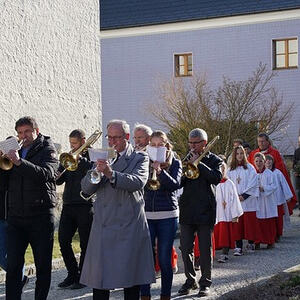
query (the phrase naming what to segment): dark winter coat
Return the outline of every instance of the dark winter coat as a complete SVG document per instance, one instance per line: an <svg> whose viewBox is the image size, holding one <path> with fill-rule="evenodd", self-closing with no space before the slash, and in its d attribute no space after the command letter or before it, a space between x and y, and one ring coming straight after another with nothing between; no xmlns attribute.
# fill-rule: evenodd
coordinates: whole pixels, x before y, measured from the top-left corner
<svg viewBox="0 0 300 300"><path fill-rule="evenodd" d="M221 168L222 161L219 157L209 151L197 166L200 172L198 179L189 179L183 176L182 181L183 193L180 198L179 202L180 214L179 220L180 224L192 225L193 224L209 225L214 226L216 215L216 203L214 189L213 185L217 185L220 181L222 177Z"/></svg>
<svg viewBox="0 0 300 300"><path fill-rule="evenodd" d="M21 158L21 162L20 166L14 166L10 171L0 171L5 172L4 176L7 176L8 184L8 216L19 217L23 217L34 216L42 214L50 214L57 203L55 179L55 175L58 167L58 161L56 157L56 151L53 143L49 137L39 134L31 146L25 158Z"/></svg>

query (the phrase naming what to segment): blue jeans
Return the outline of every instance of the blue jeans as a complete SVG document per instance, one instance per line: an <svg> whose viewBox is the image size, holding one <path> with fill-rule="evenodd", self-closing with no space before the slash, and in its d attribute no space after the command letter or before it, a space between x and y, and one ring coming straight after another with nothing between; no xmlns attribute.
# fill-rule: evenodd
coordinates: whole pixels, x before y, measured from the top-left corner
<svg viewBox="0 0 300 300"><path fill-rule="evenodd" d="M0 220L0 266L5 272L7 269L7 222L4 220Z"/></svg>
<svg viewBox="0 0 300 300"><path fill-rule="evenodd" d="M147 219L148 222L152 245L153 249L153 253L155 253L155 242L157 238L157 248L159 263L161 271L161 296L170 296L173 278L173 272L171 262L172 249L178 224L178 217L172 218L155 220ZM141 285L141 296L150 296L150 285Z"/></svg>

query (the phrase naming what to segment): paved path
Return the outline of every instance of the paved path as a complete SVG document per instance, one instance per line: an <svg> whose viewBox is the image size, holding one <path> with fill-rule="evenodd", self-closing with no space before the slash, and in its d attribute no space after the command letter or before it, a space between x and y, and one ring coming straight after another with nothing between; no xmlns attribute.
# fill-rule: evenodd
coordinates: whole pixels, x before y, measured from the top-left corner
<svg viewBox="0 0 300 300"><path fill-rule="evenodd" d="M300 263L300 218L297 210L294 217L291 218L292 225L285 233L280 243L276 244L276 248L269 250L260 250L250 254L246 254L240 257L233 257L231 252L229 262L225 264L220 264L214 260L213 279L213 291L211 296L205 299L221 299L226 297L226 293L239 288L249 285L250 283L262 281L270 276ZM48 298L50 300L69 300L73 299L92 300L91 288L87 288L76 290L65 290L57 288L57 284L64 279L67 271L63 270L53 271L52 276L52 283ZM196 293L188 296L178 296L177 291L185 280L182 263L179 259L179 271L174 277L172 292L172 299L200 299L195 297ZM35 279L33 276L26 288L22 300L34 300L34 283ZM159 299L160 278L152 287L153 293L152 299ZM122 291L112 291L110 299L123 299ZM0 300L5 298L5 289L3 283L0 286ZM176 240L176 247L178 248L178 240ZM219 251L217 251L217 256L219 255ZM180 253L178 250L179 257Z"/></svg>

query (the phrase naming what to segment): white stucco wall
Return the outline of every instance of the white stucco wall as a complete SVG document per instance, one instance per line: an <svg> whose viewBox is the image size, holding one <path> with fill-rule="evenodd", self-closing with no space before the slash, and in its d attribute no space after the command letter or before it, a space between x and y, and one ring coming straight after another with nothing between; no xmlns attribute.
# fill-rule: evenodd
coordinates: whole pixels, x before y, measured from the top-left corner
<svg viewBox="0 0 300 300"><path fill-rule="evenodd" d="M56 143L61 143L64 150L68 149L68 135L74 128L81 128L89 135L97 128L101 127L100 76L99 10L99 0L86 0L82 1L68 0L2 0L0 4L0 105L1 122L0 140L3 140L6 136L15 134L14 125L17 119L25 115L36 117L41 133L51 136Z"/></svg>

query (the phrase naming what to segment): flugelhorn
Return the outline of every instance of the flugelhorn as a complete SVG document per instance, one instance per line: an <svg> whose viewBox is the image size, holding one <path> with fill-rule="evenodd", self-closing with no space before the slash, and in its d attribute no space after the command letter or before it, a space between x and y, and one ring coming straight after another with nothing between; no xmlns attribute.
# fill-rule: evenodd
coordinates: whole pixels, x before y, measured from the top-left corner
<svg viewBox="0 0 300 300"><path fill-rule="evenodd" d="M103 175L102 174L102 173L97 170L97 166L91 171L90 176L90 182L93 184L98 184L101 180ZM101 149L102 150L106 150L108 152L108 156L107 159L111 159L116 158L117 154L116 150L112 147L113 148Z"/></svg>
<svg viewBox="0 0 300 300"><path fill-rule="evenodd" d="M195 161L191 163L189 162L185 162L183 165L183 173L187 178L192 179L196 179L199 177L200 173L198 167L199 162L203 159L203 158L210 150L217 141L218 139L219 141L219 136L216 136L211 142L207 144L203 152ZM187 160L188 155L190 155L192 154L191 150L186 157L185 156L184 160Z"/></svg>
<svg viewBox="0 0 300 300"><path fill-rule="evenodd" d="M103 174L97 170L97 166L95 166L90 173L90 176L89 181L93 184L98 184L101 180L103 176ZM104 149L100 149L102 150L106 150L108 153L108 158L106 159L112 159L117 157L117 153L115 149L112 147ZM85 201L94 200L95 197L97 192L94 193L90 195L84 196L86 195L82 192L84 191L80 191L80 195ZM113 162L110 164L111 165Z"/></svg>
<svg viewBox="0 0 300 300"><path fill-rule="evenodd" d="M71 171L75 171L78 167L78 163L80 154L86 150L86 149L92 145L98 140L102 133L100 130L95 130L95 131L87 140L83 145L74 152L64 153L61 154L59 158L61 164L66 170Z"/></svg>
<svg viewBox="0 0 300 300"><path fill-rule="evenodd" d="M13 162L3 154L0 157L0 168L3 170L7 171L11 169L12 169L13 165ZM21 148L24 143L25 139L22 140L18 143L20 148Z"/></svg>
<svg viewBox="0 0 300 300"><path fill-rule="evenodd" d="M148 189L153 190L154 190L154 191L159 189L160 187L160 183L157 177L157 174L156 169L153 168L152 176L151 179L148 180L147 185Z"/></svg>

